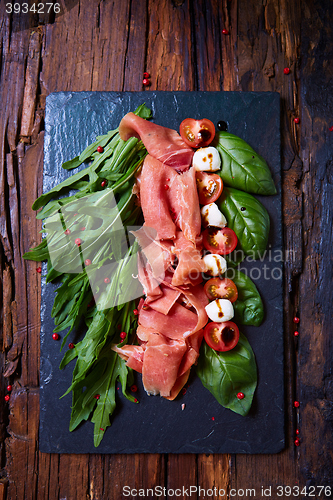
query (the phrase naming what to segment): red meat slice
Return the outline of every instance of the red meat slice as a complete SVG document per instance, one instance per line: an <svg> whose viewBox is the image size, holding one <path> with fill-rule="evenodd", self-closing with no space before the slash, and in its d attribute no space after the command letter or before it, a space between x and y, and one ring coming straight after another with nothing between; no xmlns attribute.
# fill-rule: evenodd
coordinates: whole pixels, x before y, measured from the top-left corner
<svg viewBox="0 0 333 500"><path fill-rule="evenodd" d="M139 314L139 324L145 327L149 328L149 327L171 339L182 339L186 333L194 331L198 322L198 316L193 312L178 303L175 303L167 315L165 315L150 308L143 306Z"/></svg>
<svg viewBox="0 0 333 500"><path fill-rule="evenodd" d="M185 170L191 165L193 154L193 150L186 145L178 133L174 130L166 128L148 121L132 113L128 113L122 119L119 126L119 132L121 139L126 141L131 137L136 137L141 139L149 154L158 160L180 171Z"/></svg>
<svg viewBox="0 0 333 500"><path fill-rule="evenodd" d="M141 176L140 196L141 206L145 221L145 225L156 230L158 239L174 239L176 235L176 226L171 216L166 187L170 182L166 180L179 175L173 170L149 155L144 160Z"/></svg>
<svg viewBox="0 0 333 500"><path fill-rule="evenodd" d="M158 333L150 335L148 342L145 347L144 359L142 371L142 377L144 386L147 393L153 395L159 394L165 397L169 397L177 379L180 364L187 349L186 344L184 340L171 340Z"/></svg>
<svg viewBox="0 0 333 500"><path fill-rule="evenodd" d="M196 279L200 278L202 272L206 272L207 268L201 256L201 252L194 243L185 238L184 234L180 231L177 231L175 245L173 251L178 258L178 264L172 279L172 285L179 286L186 284L190 284Z"/></svg>

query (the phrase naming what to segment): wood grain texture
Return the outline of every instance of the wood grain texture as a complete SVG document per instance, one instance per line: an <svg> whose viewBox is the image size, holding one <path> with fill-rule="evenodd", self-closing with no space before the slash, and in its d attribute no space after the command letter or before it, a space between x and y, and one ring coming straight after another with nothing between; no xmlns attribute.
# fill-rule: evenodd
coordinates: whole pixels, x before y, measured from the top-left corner
<svg viewBox="0 0 333 500"><path fill-rule="evenodd" d="M333 82L332 66L333 46L332 32L333 8L330 0L259 0L160 0L116 1L83 0L71 3L62 16L6 15L4 2L0 4L0 279L3 308L0 362L6 377L0 383L0 396L2 400L9 381L14 387L9 404L2 405L0 413L0 499L123 499L123 485L135 489L161 486L174 489L192 485L225 490L229 499L231 489L269 487L278 485L332 484L332 344L330 340L331 302L326 297L332 281L332 264L329 258L332 246L332 157L333 135L328 128L332 126ZM142 90L142 74L146 69L151 75L151 90L205 90L278 91L281 97L284 238L286 254L285 271L286 449L278 455L168 455L49 455L38 452L38 399L40 275L36 273L36 263L21 260L23 253L40 241L40 225L31 209L32 202L42 191L43 120L46 95L55 91L74 90ZM295 313L300 315L299 339L293 337ZM294 447L296 426L300 429L300 447ZM300 408L296 410L291 402L300 399ZM285 66L290 68L289 76L283 73ZM300 124L295 124L294 117L300 117Z"/></svg>

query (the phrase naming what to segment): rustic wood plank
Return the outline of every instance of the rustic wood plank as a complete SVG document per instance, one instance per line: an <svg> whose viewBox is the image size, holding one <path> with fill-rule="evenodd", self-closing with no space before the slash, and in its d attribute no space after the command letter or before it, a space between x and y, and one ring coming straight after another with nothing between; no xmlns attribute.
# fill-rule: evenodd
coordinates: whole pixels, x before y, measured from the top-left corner
<svg viewBox="0 0 333 500"><path fill-rule="evenodd" d="M147 50L147 68L151 75L151 90L190 90L194 88L194 73L192 57L191 24L189 0L179 1L173 2L169 0L158 0L153 3L149 3L148 8L148 18L149 34Z"/></svg>
<svg viewBox="0 0 333 500"><path fill-rule="evenodd" d="M167 490L175 491L178 490L177 493L181 492L184 499L186 496L183 492L185 488L189 496L191 492L191 497L195 500L199 497L195 488L197 485L197 457L193 454L171 454L168 456L167 469L168 473L167 480ZM174 496L170 491L170 497Z"/></svg>
<svg viewBox="0 0 333 500"><path fill-rule="evenodd" d="M202 454L198 456L198 464L197 481L201 488L206 491L206 497L213 496L206 490L213 490L215 496L218 498L218 496L227 498L230 490L231 468L231 456L227 454Z"/></svg>
<svg viewBox="0 0 333 500"><path fill-rule="evenodd" d="M39 68L40 63L41 41L41 30L31 31L31 33L29 44L29 52L25 78L25 82L22 113L21 120L21 128L20 135L23 137L31 137L32 133L37 95L37 88L40 69Z"/></svg>
<svg viewBox="0 0 333 500"><path fill-rule="evenodd" d="M37 453L39 409L39 395L37 390L16 387L11 397L10 404L10 412L8 432L10 436L6 441L6 469L9 481L8 490L8 497L20 499L32 498L36 491L37 479L37 465L36 461Z"/></svg>
<svg viewBox="0 0 333 500"><path fill-rule="evenodd" d="M332 185L333 181L332 140L332 133L329 129L332 125L332 102L331 98L333 90L332 72L330 65L333 55L332 31L331 24L327 24L333 17L333 6L331 2L320 2L316 0L309 0L303 10L302 34L301 97L300 131L302 138L300 156L303 162L304 177L301 186L304 198L304 215L303 219L304 243L304 270L299 279L299 332L298 396L300 400L299 416L300 424L299 469L302 482L312 486L333 484L332 433L332 345L331 341L332 301L327 298L332 285L332 261L329 257L332 253L332 216L333 198Z"/></svg>
<svg viewBox="0 0 333 500"><path fill-rule="evenodd" d="M302 213L300 206L302 197L298 190L297 185L300 179L300 166L297 160L299 145L292 118L298 101L298 82L296 76L300 42L301 2L288 3L283 0L279 6L273 0L264 3L246 2L239 0L238 9L242 14L237 21L238 30L237 71L241 89L245 91L279 91L281 96L282 110L281 116L282 148L283 167L288 173L283 180L284 197L283 198L284 215L287 219L285 245L286 254L290 257L298 255L296 259L288 260L287 267L290 277L297 275L300 271L302 236L300 229ZM291 403L295 395L295 372L294 368L296 361L292 333L293 304L297 299L297 287L289 278L289 293L285 293L285 318L286 316L285 355L286 402L287 420L286 432L287 448L279 455L261 455L251 456L237 455L232 459L234 463L230 485L233 489L244 488L255 489L272 486L279 484L292 485L297 475L297 464L293 441L289 436L295 434L295 414ZM290 66L291 74L285 75L283 69ZM230 23L235 26L232 18ZM288 189L284 188L287 183Z"/></svg>
<svg viewBox="0 0 333 500"><path fill-rule="evenodd" d="M75 454L67 455L63 454L60 458L59 465L59 475L58 479L59 483L59 498L69 498L75 500L81 500L87 498L88 492L88 469L89 455L73 455ZM51 490L51 498L57 498L52 496L53 494Z"/></svg>
<svg viewBox="0 0 333 500"><path fill-rule="evenodd" d="M331 273L323 270L332 243L330 235L325 241L321 238L323 231L330 231L332 168L328 111L332 92L329 63L332 59L332 45L329 22L333 15L331 2L272 0L261 2L238 0L198 0L194 3L182 0L150 2L100 2L96 1L78 4L43 30L42 75L34 69L31 88L27 82L26 63L35 64L38 58L29 58L30 29L35 25L33 17L13 17L12 22L4 14L4 2L0 4L1 83L0 88L0 184L2 256L11 263L14 279L12 283L18 308L13 344L19 345L18 333L23 335L22 373L16 376L23 389L15 388L10 404L10 420L6 470L9 478L7 498L76 498L77 493L95 498L119 498L125 483L136 488L160 484L177 487L190 480L203 487L246 488L298 482L308 484L331 480L331 389L329 360L329 323L332 312L326 305ZM35 143L42 125L44 94L58 90L140 90L143 69L152 74L152 90L278 90L282 98L282 136L283 146L285 243L293 260L287 263L285 312L286 316L286 368L288 449L277 456L232 456L232 468L228 456L169 456L167 463L164 456L65 456L37 454L38 395L35 390L38 383L39 278L35 271L36 263L21 263L22 252L37 242L39 228L30 209L32 199L40 189L42 166L36 149L26 152L18 137L22 131L21 108L24 112L28 139ZM298 308L301 316L299 346L294 343L292 318ZM62 485L68 467L77 468L79 477ZM295 425L299 418L301 447L294 449ZM292 400L300 396L300 410L292 409ZM38 96L34 86L39 77L42 94ZM24 104L25 88L29 88L30 99ZM299 114L302 123L297 127L293 120ZM12 318L15 318L15 301L11 301ZM32 164L33 157L38 163L28 171L25 167ZM283 75L283 67L292 69L289 75ZM63 56L64 46L68 47L66 63ZM228 36L220 32L224 27L230 31ZM303 60L300 81L300 54ZM302 46L299 40L302 21ZM4 495L5 488L1 482L0 491ZM293 383L297 374L298 384Z"/></svg>

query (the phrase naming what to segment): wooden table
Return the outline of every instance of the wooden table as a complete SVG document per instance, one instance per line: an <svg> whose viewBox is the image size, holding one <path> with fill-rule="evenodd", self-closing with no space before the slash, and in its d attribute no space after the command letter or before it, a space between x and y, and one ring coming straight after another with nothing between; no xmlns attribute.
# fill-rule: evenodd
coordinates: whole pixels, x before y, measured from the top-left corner
<svg viewBox="0 0 333 500"><path fill-rule="evenodd" d="M61 3L61 16L34 13L6 15L4 1L0 6L0 101L1 105L0 128L0 222L1 242L0 265L3 330L0 339L0 358L4 373L1 383L0 436L0 499L121 499L124 485L138 489L159 486L171 489L194 486L226 490L225 498L245 498L240 489L256 488L256 498L262 498L261 489L272 487L271 498L279 498L277 486L333 486L332 424L333 420L332 342L330 337L332 270L332 245L333 123L333 40L332 35L333 3L328 0L158 0L153 1L67 0ZM23 253L40 241L40 225L30 207L42 190L44 109L46 96L51 92L69 90L142 91L142 75L146 69L151 75L151 90L278 91L281 96L284 237L286 254L284 309L285 313L286 449L278 455L51 455L40 453L38 448L39 384L40 274L36 273L36 263L21 260ZM8 383L14 385L9 403L4 401ZM294 336L294 315L300 318L298 338ZM191 494L193 499L210 497L201 493ZM300 445L294 446L297 428ZM298 409L293 406L295 399L301 403Z"/></svg>

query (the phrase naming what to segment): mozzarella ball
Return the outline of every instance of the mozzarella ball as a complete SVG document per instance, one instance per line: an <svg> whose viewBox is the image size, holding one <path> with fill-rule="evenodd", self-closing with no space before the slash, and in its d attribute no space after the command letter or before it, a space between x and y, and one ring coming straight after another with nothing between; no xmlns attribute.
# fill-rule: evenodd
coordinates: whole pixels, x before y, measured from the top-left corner
<svg viewBox="0 0 333 500"><path fill-rule="evenodd" d="M208 304L205 308L208 316L213 322L217 322L219 323L228 321L232 319L234 315L234 311L232 303L226 299L218 299Z"/></svg>
<svg viewBox="0 0 333 500"><path fill-rule="evenodd" d="M211 172L219 170L221 166L221 158L219 153L216 148L210 146L210 147L198 149L194 154L193 159L193 164L194 168L198 171L207 171Z"/></svg>
<svg viewBox="0 0 333 500"><path fill-rule="evenodd" d="M202 221L203 227L212 226L222 228L227 225L227 221L225 217L214 202L209 204L205 205L201 208Z"/></svg>
<svg viewBox="0 0 333 500"><path fill-rule="evenodd" d="M207 269L206 274L207 274L211 276L217 276L221 275L225 273L227 269L227 263L225 258L217 254L208 254L203 257L203 260L205 264Z"/></svg>

